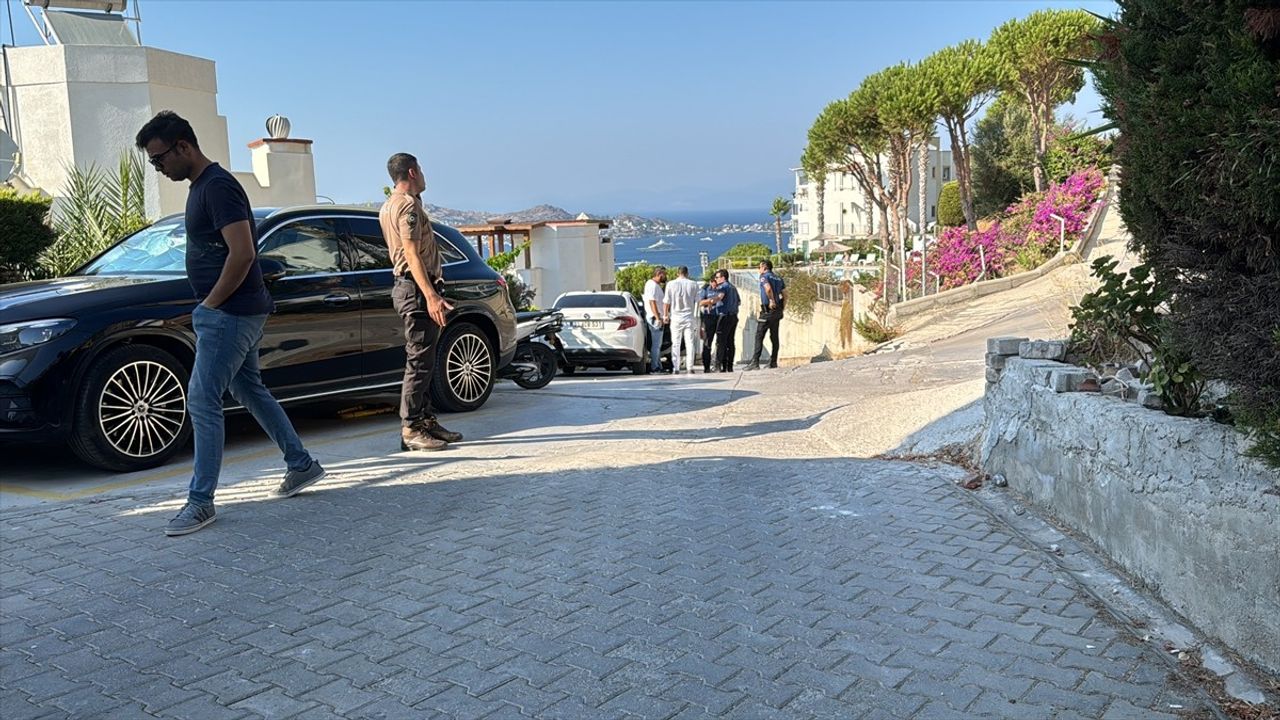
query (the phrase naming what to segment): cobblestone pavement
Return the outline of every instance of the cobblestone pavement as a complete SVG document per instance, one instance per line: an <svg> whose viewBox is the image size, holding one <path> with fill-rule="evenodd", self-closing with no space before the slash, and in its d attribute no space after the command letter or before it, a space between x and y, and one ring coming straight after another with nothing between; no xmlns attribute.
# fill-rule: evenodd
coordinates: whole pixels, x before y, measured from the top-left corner
<svg viewBox="0 0 1280 720"><path fill-rule="evenodd" d="M1163 660L1116 625L1043 553L995 521L953 484L958 470L909 463L835 458L776 459L645 453L633 463L618 443L557 460L519 457L442 461L425 474L421 465L335 464L334 479L290 500L268 500L266 480L238 484L220 495L219 521L192 537L166 538L159 531L174 509L171 492L18 508L0 513L0 715L9 720L38 717L317 718L697 718L1172 718L1206 710Z"/></svg>

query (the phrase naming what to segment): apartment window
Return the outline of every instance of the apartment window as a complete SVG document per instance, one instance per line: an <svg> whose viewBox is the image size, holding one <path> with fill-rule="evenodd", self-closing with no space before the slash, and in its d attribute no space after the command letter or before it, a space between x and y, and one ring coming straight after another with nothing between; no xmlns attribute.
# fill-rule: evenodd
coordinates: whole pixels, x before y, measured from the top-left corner
<svg viewBox="0 0 1280 720"><path fill-rule="evenodd" d="M931 168L931 177L936 179L937 175L937 167L935 166Z"/></svg>
<svg viewBox="0 0 1280 720"><path fill-rule="evenodd" d="M931 217L932 217L936 218L937 216L936 206L931 206Z"/></svg>
<svg viewBox="0 0 1280 720"><path fill-rule="evenodd" d="M942 179L945 181L950 181L951 170L950 166L943 167L943 175Z"/></svg>
<svg viewBox="0 0 1280 720"><path fill-rule="evenodd" d="M809 232L809 223L805 222L800 224L800 232L802 236L808 236Z"/></svg>

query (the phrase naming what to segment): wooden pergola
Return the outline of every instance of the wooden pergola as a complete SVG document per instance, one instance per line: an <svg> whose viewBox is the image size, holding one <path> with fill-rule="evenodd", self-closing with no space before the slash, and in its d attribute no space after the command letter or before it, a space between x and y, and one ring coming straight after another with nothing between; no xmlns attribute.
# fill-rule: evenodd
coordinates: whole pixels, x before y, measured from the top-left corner
<svg viewBox="0 0 1280 720"><path fill-rule="evenodd" d="M542 227L574 226L597 225L601 230L610 227L610 221L586 218L582 219L548 220L531 222L519 222L508 219L492 219L487 224L462 226L455 228L466 237L474 238L476 249L481 256L487 258L507 251L509 242L511 250L526 242L531 242L533 230ZM523 265L525 269L531 269L531 256L527 249L523 254ZM488 254L484 249L487 242Z"/></svg>

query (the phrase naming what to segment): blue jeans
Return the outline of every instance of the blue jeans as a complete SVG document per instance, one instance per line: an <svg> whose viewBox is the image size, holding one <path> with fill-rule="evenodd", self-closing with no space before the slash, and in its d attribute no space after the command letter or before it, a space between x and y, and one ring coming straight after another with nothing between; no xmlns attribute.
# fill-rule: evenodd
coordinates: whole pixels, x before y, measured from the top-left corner
<svg viewBox="0 0 1280 720"><path fill-rule="evenodd" d="M192 314L192 324L197 336L195 361L188 388L188 412L192 423L195 447L193 473L189 491L189 501L201 505L211 504L218 484L224 446L223 394L228 390L236 401L245 407L282 451L289 470L306 470L312 461L285 412L262 382L258 361L258 349L267 315L239 316L199 304Z"/></svg>
<svg viewBox="0 0 1280 720"><path fill-rule="evenodd" d="M661 348L664 335L664 326L660 323L655 325L654 323L646 320L650 331L650 369L654 372L661 372L662 368L661 359Z"/></svg>

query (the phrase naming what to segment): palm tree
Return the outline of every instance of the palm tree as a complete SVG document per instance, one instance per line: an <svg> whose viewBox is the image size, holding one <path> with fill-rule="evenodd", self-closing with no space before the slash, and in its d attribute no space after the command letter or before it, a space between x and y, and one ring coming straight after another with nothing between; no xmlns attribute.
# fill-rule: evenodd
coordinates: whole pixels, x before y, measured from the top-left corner
<svg viewBox="0 0 1280 720"><path fill-rule="evenodd" d="M59 238L42 253L40 264L44 273L53 277L61 277L75 270L116 241L147 226L149 222L146 217L143 155L131 149L123 152L115 172L101 170L92 165L87 168L70 167L63 202L55 208L51 223Z"/></svg>
<svg viewBox="0 0 1280 720"><path fill-rule="evenodd" d="M781 217L791 212L792 208L791 202L782 196L774 198L770 212L775 218L775 241L777 253L780 257L782 253L781 244Z"/></svg>

